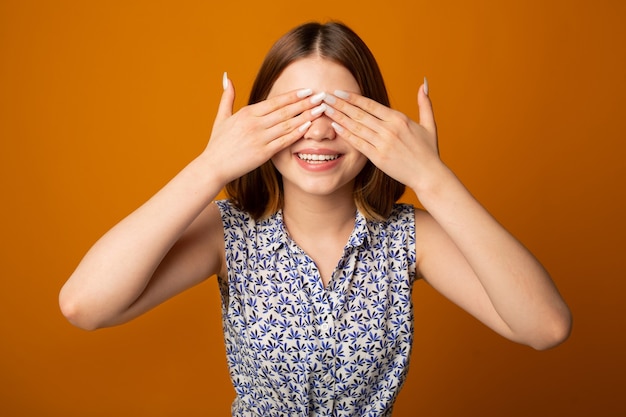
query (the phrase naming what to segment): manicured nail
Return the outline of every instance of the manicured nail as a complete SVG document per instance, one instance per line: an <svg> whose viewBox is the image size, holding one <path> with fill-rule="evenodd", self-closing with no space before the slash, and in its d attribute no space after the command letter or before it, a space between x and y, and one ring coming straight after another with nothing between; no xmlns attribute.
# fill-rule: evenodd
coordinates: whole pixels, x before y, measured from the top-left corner
<svg viewBox="0 0 626 417"><path fill-rule="evenodd" d="M308 121L306 122L298 128L299 133L300 132L304 132L311 124L311 121Z"/></svg>
<svg viewBox="0 0 626 417"><path fill-rule="evenodd" d="M342 99L348 99L349 97L349 93L346 92L341 90L335 90L334 93L334 95Z"/></svg>
<svg viewBox="0 0 626 417"><path fill-rule="evenodd" d="M303 98L308 96L312 94L312 90L310 89L302 89L298 91L297 92L297 97L299 98Z"/></svg>
<svg viewBox="0 0 626 417"><path fill-rule="evenodd" d="M313 96L312 96L310 100L311 104L316 104L320 103L326 96L326 94L325 92L321 92L317 94Z"/></svg>
<svg viewBox="0 0 626 417"><path fill-rule="evenodd" d="M320 114L326 110L327 109L327 105L324 103L322 103L322 104L316 107L311 110L311 115L316 116Z"/></svg>
<svg viewBox="0 0 626 417"><path fill-rule="evenodd" d="M336 111L332 108L328 106L327 106L324 112L325 112L326 115L330 115L329 116L334 114L335 112Z"/></svg>
<svg viewBox="0 0 626 417"><path fill-rule="evenodd" d="M429 95L429 86L428 81L426 77L424 77L424 91L425 95Z"/></svg>
<svg viewBox="0 0 626 417"><path fill-rule="evenodd" d="M225 91L228 87L229 82L227 72L225 72L224 71L222 80L223 88Z"/></svg>
<svg viewBox="0 0 626 417"><path fill-rule="evenodd" d="M331 125L337 133L342 134L344 130L344 128L340 126L340 125L335 122L332 122Z"/></svg>
<svg viewBox="0 0 626 417"><path fill-rule="evenodd" d="M332 95L329 94L328 93L324 99L325 102L331 105L335 104L336 102L336 97Z"/></svg>

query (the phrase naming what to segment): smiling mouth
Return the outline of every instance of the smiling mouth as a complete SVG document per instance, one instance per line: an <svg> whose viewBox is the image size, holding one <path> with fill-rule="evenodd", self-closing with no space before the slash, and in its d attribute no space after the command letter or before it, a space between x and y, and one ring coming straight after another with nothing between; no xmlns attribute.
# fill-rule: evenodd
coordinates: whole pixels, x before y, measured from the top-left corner
<svg viewBox="0 0 626 417"><path fill-rule="evenodd" d="M308 163L313 164L320 164L338 159L342 155L338 154L333 154L329 155L323 154L312 154L298 153L297 155L299 159Z"/></svg>

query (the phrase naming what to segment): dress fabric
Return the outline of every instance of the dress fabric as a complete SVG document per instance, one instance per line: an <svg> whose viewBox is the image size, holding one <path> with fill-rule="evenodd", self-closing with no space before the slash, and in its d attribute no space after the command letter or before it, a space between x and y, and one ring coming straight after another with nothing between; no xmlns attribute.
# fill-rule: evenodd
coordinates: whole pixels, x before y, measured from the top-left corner
<svg viewBox="0 0 626 417"><path fill-rule="evenodd" d="M413 337L413 314L411 291L415 276L415 226L413 205L396 204L388 220L383 222L368 221L357 211L355 225L329 284L324 288L316 263L289 237L280 211L267 219L256 221L225 199L217 203L220 210L224 227L226 260L228 269L228 279L219 278L222 306L223 326L228 366L237 396L232 405L232 416L390 416L394 402L407 374Z"/></svg>

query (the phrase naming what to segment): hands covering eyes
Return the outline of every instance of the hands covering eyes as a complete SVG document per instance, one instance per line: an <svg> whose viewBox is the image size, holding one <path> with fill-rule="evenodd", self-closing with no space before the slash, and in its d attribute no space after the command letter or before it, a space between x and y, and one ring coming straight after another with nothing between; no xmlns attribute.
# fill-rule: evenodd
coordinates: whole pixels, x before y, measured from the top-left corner
<svg viewBox="0 0 626 417"><path fill-rule="evenodd" d="M430 100L424 86L420 87L417 99L419 107L420 123L415 122L401 112L389 108L375 101L355 93L336 91L332 94L324 93L315 94L309 89L294 90L245 107L233 114L235 92L232 83L225 78L224 88L210 140L205 151L212 170L226 183L253 170L269 160L277 153L290 146L302 137L312 122L323 115L330 118L337 135L363 154L385 173L415 190L433 165L439 162L436 126Z"/></svg>

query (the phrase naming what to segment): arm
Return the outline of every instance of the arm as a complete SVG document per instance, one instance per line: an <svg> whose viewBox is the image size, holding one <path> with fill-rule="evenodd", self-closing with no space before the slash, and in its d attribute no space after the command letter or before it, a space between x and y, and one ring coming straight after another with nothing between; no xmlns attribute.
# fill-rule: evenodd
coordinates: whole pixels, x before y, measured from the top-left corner
<svg viewBox="0 0 626 417"><path fill-rule="evenodd" d="M532 346L537 349L545 349L559 344L568 337L571 323L570 313L547 272L529 251L500 225L469 193L457 179L451 179L432 194L437 194L421 200L429 213L421 212L416 213L416 228L419 232L418 247L418 267L427 282L444 295L500 334L514 341Z"/></svg>
<svg viewBox="0 0 626 417"><path fill-rule="evenodd" d="M62 312L74 324L87 330L126 322L182 291L217 273L224 273L223 229L217 207L211 202L227 182L261 165L277 152L302 137L298 127L317 116L308 111L314 106L301 91L288 93L242 109L233 115L232 108L235 93L232 84L228 82L222 97L209 143L205 150L154 196L109 231L90 249L61 290L59 300Z"/></svg>
<svg viewBox="0 0 626 417"><path fill-rule="evenodd" d="M203 181L204 159L199 157L189 165L152 198L106 233L87 253L62 289L59 297L61 309L70 322L81 328L92 329L123 323L137 316L183 290L218 272L221 267L221 250L219 242L219 213L215 214L216 208L207 206L222 187L210 178Z"/></svg>
<svg viewBox="0 0 626 417"><path fill-rule="evenodd" d="M418 269L427 281L440 292L496 331L509 339L540 349L551 347L566 339L570 331L571 321L570 313L548 274L538 261L483 208L439 158L435 123L430 100L422 87L419 91L420 125L402 114L356 94L342 95L346 99L330 98L333 110L327 113L335 122L338 133L388 175L412 188L427 212L416 212Z"/></svg>

